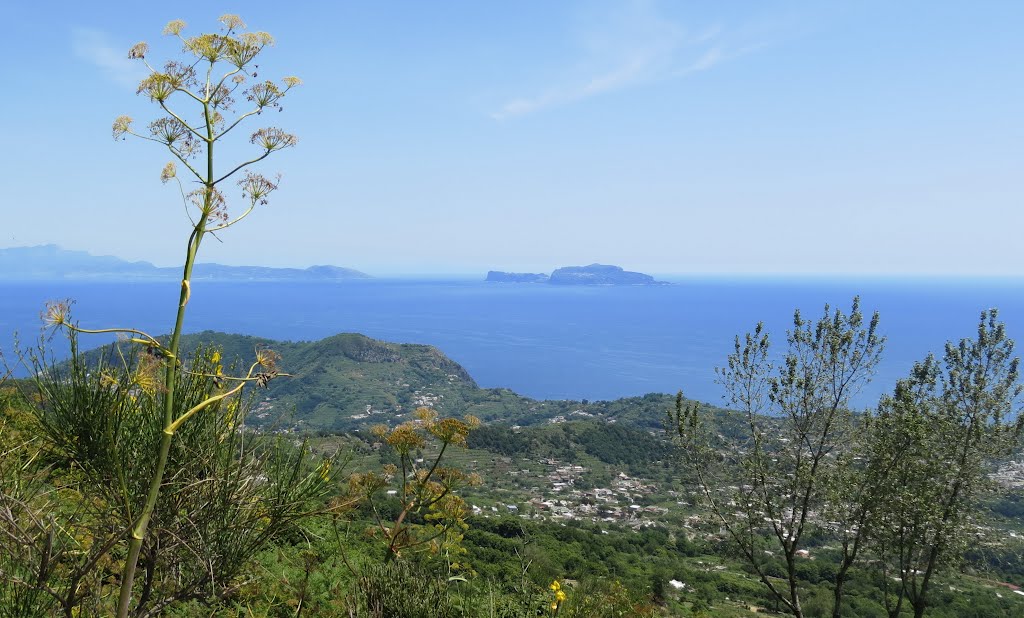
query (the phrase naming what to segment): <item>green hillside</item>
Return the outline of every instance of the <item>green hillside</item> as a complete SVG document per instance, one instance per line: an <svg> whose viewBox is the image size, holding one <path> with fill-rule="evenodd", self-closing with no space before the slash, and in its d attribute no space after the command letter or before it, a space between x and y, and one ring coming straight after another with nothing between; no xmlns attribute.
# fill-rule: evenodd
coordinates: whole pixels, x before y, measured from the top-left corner
<svg viewBox="0 0 1024 618"><path fill-rule="evenodd" d="M672 407L674 398L666 394L655 394L609 401L535 400L502 388L480 388L464 368L432 346L390 343L351 333L340 334L317 341L301 342L277 341L249 336L205 331L183 337L183 349L192 350L201 345L213 345L221 349L226 362L250 363L257 348L271 348L281 355L280 369L291 376L273 380L265 392L259 392L259 408L252 420L258 424L281 424L309 431L349 431L381 423L392 424L403 420L418 407L428 406L448 415L471 414L487 422L501 422L510 425L531 425L540 422L593 419L608 422L626 422L649 429L661 430L666 411Z"/></svg>
<svg viewBox="0 0 1024 618"><path fill-rule="evenodd" d="M574 615L703 616L779 615L776 604L747 563L732 551L721 535L719 522L703 504L662 427L666 412L674 406L674 397L663 393L609 401L536 401L503 389L481 389L464 369L431 346L390 344L355 334L343 334L312 342L285 342L205 331L186 337L183 350L214 345L228 362L244 363L259 348L272 348L282 356L278 369L292 375L273 380L266 391L256 390L256 420L271 426L315 430L309 445L316 455L338 455L337 495L344 496L352 480L399 463L394 451L364 428L372 424L398 424L417 406L428 405L447 415L475 414L487 421L469 435L467 447L447 449L443 465L478 475L482 483L458 490L466 505L465 530L460 534L461 568L455 579L436 583L468 618L494 604L496 616L526 616L545 606L551 581L565 581ZM375 512L365 500L341 518L326 512L309 521L310 537L279 538L260 556L259 587L240 591L232 606L287 604L308 578L324 588L306 599L310 615L335 615L331 602L340 594L361 594L359 574L372 571L381 549L365 532L373 526ZM992 500L981 514L989 537L1006 539L999 543L978 543L966 552L957 568L944 570L930 616L1010 616L1022 606L1014 587L1021 585L1019 492L1010 491ZM799 581L807 600L807 616L828 615L837 554L835 539L824 531L808 541L810 557L799 563ZM868 564L852 572L843 616L884 616L884 598L877 575ZM722 444L744 445L748 428L740 414L703 405ZM375 508L392 521L402 507L389 485L376 493ZM431 582L439 563L426 555L413 562L429 570L415 573L403 585ZM412 457L429 463L439 456L436 442L418 447ZM765 563L775 582L785 569L781 558L769 557ZM172 615L193 618L202 607L181 605ZM598 615L587 599L619 612ZM733 468L724 476L739 479L742 471ZM418 514L412 521L418 527L428 522Z"/></svg>

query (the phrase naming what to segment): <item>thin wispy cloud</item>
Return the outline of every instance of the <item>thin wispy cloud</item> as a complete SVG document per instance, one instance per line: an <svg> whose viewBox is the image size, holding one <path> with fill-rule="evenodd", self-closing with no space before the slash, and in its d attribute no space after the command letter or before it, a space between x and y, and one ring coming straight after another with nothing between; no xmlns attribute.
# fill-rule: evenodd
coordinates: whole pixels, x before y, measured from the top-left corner
<svg viewBox="0 0 1024 618"><path fill-rule="evenodd" d="M72 49L76 57L89 63L98 68L106 78L120 85L134 88L145 75L145 69L136 61L129 60L127 47L122 48L111 43L108 36L100 30L79 27L72 30Z"/></svg>
<svg viewBox="0 0 1024 618"><path fill-rule="evenodd" d="M508 100L490 115L493 119L502 120L661 80L677 78L710 69L753 49L753 47L731 49L722 28L718 26L696 30L687 29L681 24L662 16L652 2L640 1L629 4L627 8L591 21L580 35L580 58L576 63L578 68L560 84L543 89L540 93Z"/></svg>

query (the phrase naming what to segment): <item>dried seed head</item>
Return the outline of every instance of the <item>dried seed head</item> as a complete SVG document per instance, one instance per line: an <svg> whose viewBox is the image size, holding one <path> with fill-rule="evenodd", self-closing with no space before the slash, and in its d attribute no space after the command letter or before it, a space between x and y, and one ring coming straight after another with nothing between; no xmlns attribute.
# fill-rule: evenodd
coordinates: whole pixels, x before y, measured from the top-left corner
<svg viewBox="0 0 1024 618"><path fill-rule="evenodd" d="M185 87L193 87L198 85L195 75L196 75L194 67L190 65L171 60L165 63L163 73L167 75L173 85L180 88Z"/></svg>
<svg viewBox="0 0 1024 618"><path fill-rule="evenodd" d="M225 123L225 119L223 115L218 111L214 110L211 115L211 124L215 127L219 129L223 127Z"/></svg>
<svg viewBox="0 0 1024 618"><path fill-rule="evenodd" d="M136 94L146 94L152 100L162 102L166 100L172 93L176 87L180 86L180 79L174 76L163 73L153 73L140 81Z"/></svg>
<svg viewBox="0 0 1024 618"><path fill-rule="evenodd" d="M277 371L273 370L265 372L254 375L257 386L264 388L269 388L269 382L275 378L279 375Z"/></svg>
<svg viewBox="0 0 1024 618"><path fill-rule="evenodd" d="M432 424L438 418L438 413L430 408L424 407L419 407L414 412L414 417L419 420L428 425Z"/></svg>
<svg viewBox="0 0 1024 618"><path fill-rule="evenodd" d="M164 117L151 122L148 127L151 135L154 139L162 142L169 146L173 146L177 141L190 137L190 132L188 128L178 120L172 117Z"/></svg>
<svg viewBox="0 0 1024 618"><path fill-rule="evenodd" d="M231 37L212 33L210 34L203 34L185 39L184 49L193 54L199 58L203 58L212 63L214 63L222 59L230 50L234 41Z"/></svg>
<svg viewBox="0 0 1024 618"><path fill-rule="evenodd" d="M387 437L385 441L399 453L404 455L414 449L426 447L426 440L411 426L407 424L403 424L396 427Z"/></svg>
<svg viewBox="0 0 1024 618"><path fill-rule="evenodd" d="M249 199L254 204L259 203L264 205L268 203L267 196L278 188L277 182L273 182L261 175L253 172L247 172L243 178L237 182L242 191L243 198ZM275 180L279 181L280 177Z"/></svg>
<svg viewBox="0 0 1024 618"><path fill-rule="evenodd" d="M70 324L70 312L71 302L67 300L51 301L46 303L44 311L41 316L45 324L48 326L58 327Z"/></svg>
<svg viewBox="0 0 1024 618"><path fill-rule="evenodd" d="M431 424L427 428L428 432L443 442L465 447L467 445L466 438L472 429L464 422L454 418L444 418Z"/></svg>
<svg viewBox="0 0 1024 618"><path fill-rule="evenodd" d="M132 377L134 383L147 395L152 396L163 389L163 386L160 374L164 368L164 364L162 360L152 355L140 355L139 361L135 371Z"/></svg>
<svg viewBox="0 0 1024 618"><path fill-rule="evenodd" d="M229 109L234 101L230 95L232 90L226 86L220 85L210 96L210 102L214 108L218 108Z"/></svg>
<svg viewBox="0 0 1024 618"><path fill-rule="evenodd" d="M281 359L280 355L271 349L267 348L257 348L255 353L257 362L260 366L269 371L275 371L277 367L277 362Z"/></svg>
<svg viewBox="0 0 1024 618"><path fill-rule="evenodd" d="M164 27L163 32L164 35L179 35L182 30L186 27L186 23L182 20L172 20Z"/></svg>
<svg viewBox="0 0 1024 618"><path fill-rule="evenodd" d="M266 149L268 152L294 146L297 144L297 137L278 128L272 127L258 129L250 138L251 143L259 145Z"/></svg>
<svg viewBox="0 0 1024 618"><path fill-rule="evenodd" d="M226 207L226 200L217 188L210 188L205 186L191 192L186 196L190 202L202 213L211 219L226 222L228 218Z"/></svg>
<svg viewBox="0 0 1024 618"><path fill-rule="evenodd" d="M228 31L236 29L245 28L246 26L242 19L237 14L225 14L217 18L224 26Z"/></svg>
<svg viewBox="0 0 1024 618"><path fill-rule="evenodd" d="M279 108L279 100L285 95L285 91L281 90L277 85L269 81L266 81L254 84L244 92L248 101L255 103L260 110L266 107Z"/></svg>
<svg viewBox="0 0 1024 618"><path fill-rule="evenodd" d="M227 37L225 41L225 57L233 64L240 69L250 63L262 50L265 46L273 44L273 38L266 32L241 33L237 38Z"/></svg>
<svg viewBox="0 0 1024 618"><path fill-rule="evenodd" d="M255 48L261 48L270 45L271 47L274 43L274 39L269 33L261 31L244 33L239 36L239 40L243 45Z"/></svg>
<svg viewBox="0 0 1024 618"><path fill-rule="evenodd" d="M123 115L116 118L113 124L112 129L113 138L116 140L121 138L125 133L129 132L131 124L134 120L129 116Z"/></svg>
<svg viewBox="0 0 1024 618"><path fill-rule="evenodd" d="M168 162L164 167L161 173L160 178L162 183L166 183L171 179L176 177L176 165L172 162Z"/></svg>
<svg viewBox="0 0 1024 618"><path fill-rule="evenodd" d="M144 42L139 42L130 48L128 55L129 59L143 59L148 51L148 44Z"/></svg>

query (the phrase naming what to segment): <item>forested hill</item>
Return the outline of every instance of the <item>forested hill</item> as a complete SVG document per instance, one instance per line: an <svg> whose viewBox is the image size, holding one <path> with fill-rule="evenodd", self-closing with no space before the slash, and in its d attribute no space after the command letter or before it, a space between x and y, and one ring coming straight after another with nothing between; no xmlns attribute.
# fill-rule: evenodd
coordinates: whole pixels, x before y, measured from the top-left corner
<svg viewBox="0 0 1024 618"><path fill-rule="evenodd" d="M250 364L257 348L270 348L281 355L280 370L291 375L271 381L267 390L258 392L258 407L252 418L252 422L292 426L311 431L344 431L381 423L389 424L406 419L407 414L421 406L432 407L445 414L472 414L484 420L523 425L564 420L602 420L606 422L626 422L643 428L660 430L666 413L674 404L674 395L655 394L609 401L534 400L501 388L480 388L465 369L436 348L424 345L390 343L351 333L340 334L317 341L303 342L278 341L248 336L207 331L184 336L182 349L191 350L202 344L220 348L227 363Z"/></svg>

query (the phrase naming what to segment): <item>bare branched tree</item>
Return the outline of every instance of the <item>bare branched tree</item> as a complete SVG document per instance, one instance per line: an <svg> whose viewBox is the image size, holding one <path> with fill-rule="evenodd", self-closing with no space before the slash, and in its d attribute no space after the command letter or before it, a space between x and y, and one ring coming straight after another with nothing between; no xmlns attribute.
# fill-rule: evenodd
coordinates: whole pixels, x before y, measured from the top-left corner
<svg viewBox="0 0 1024 618"><path fill-rule="evenodd" d="M823 512L846 470L839 455L845 442L851 438L854 416L848 402L871 378L885 340L877 334L878 314L866 324L856 297L848 315L826 306L823 317L811 324L797 311L787 338L787 350L778 367L771 360L769 337L761 323L742 339L738 336L726 366L717 370L729 406L743 413L747 422L748 438L744 444L732 444L709 431L701 405L684 401L681 392L670 420L688 468L694 474L700 491L726 534L776 600L792 614L803 617L797 568L808 532L823 525ZM784 583L770 576L768 564L777 551L784 562ZM854 538L850 554L855 556L857 542Z"/></svg>

